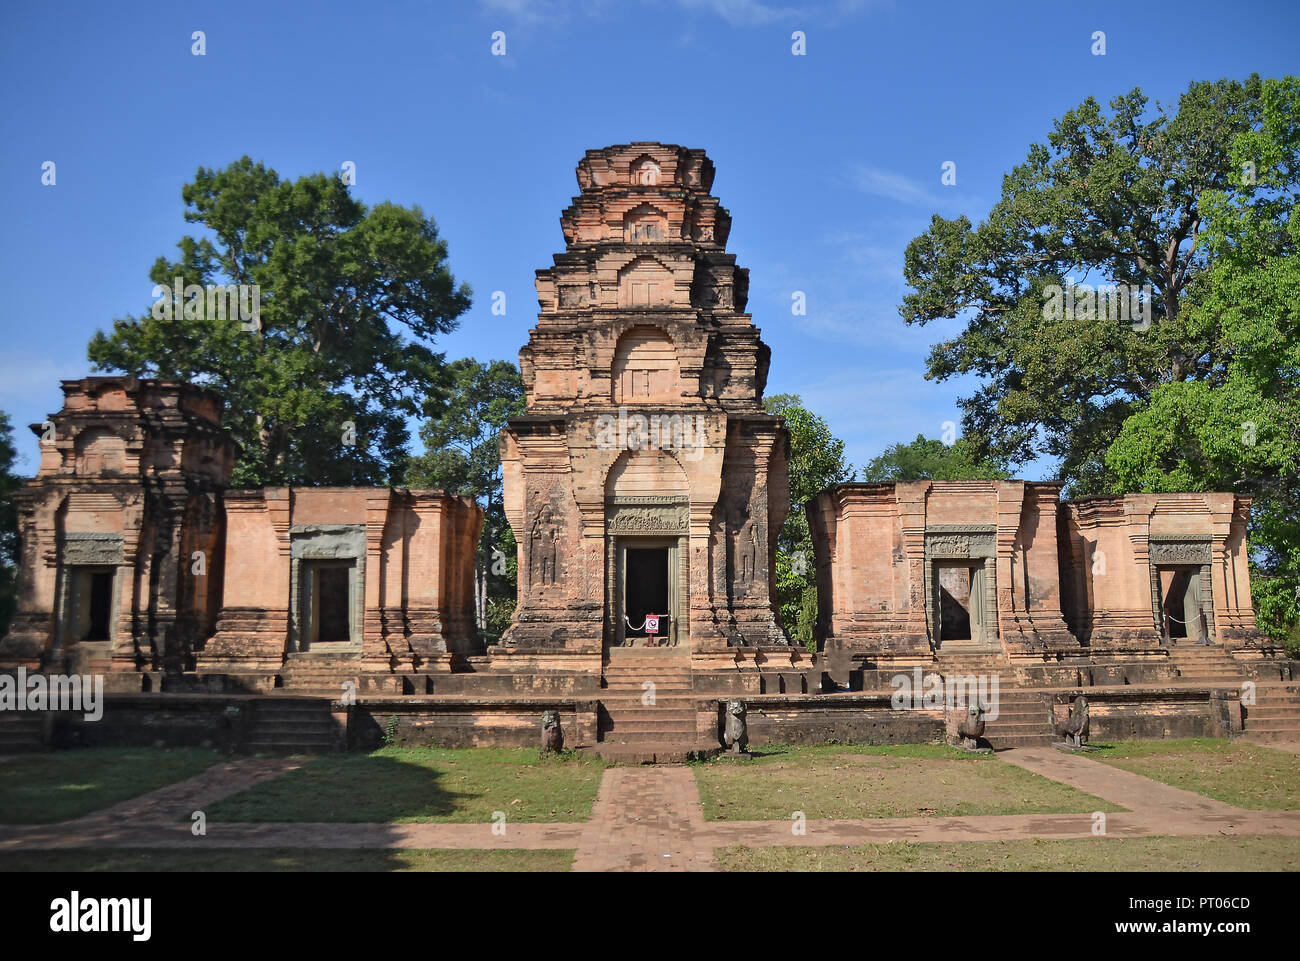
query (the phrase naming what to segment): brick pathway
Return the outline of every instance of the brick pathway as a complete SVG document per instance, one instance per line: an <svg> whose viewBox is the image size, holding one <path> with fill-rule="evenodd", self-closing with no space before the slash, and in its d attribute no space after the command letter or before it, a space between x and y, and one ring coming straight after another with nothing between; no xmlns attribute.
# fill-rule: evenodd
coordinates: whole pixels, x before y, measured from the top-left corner
<svg viewBox="0 0 1300 961"><path fill-rule="evenodd" d="M1092 813L810 820L800 835L785 821L705 822L692 770L685 766L617 767L606 769L590 821L583 823L507 824L503 834L488 824L209 823L205 838L191 835L189 813L303 762L289 759L250 759L215 766L194 777L64 824L35 826L0 826L0 850L100 848L181 848L204 844L225 848L484 849L576 849L575 871L712 871L714 848L733 845L760 846L852 845L885 841L973 842L1041 838L1067 839L1094 837ZM1082 757L1047 748L1021 748L1001 753L1000 759L1130 809L1105 815L1107 837L1171 835L1259 835L1300 836L1300 811L1248 811Z"/></svg>
<svg viewBox="0 0 1300 961"><path fill-rule="evenodd" d="M604 775L590 821L585 826L572 869L576 871L713 871L713 844L703 837L707 832L694 775L686 766L610 767Z"/></svg>

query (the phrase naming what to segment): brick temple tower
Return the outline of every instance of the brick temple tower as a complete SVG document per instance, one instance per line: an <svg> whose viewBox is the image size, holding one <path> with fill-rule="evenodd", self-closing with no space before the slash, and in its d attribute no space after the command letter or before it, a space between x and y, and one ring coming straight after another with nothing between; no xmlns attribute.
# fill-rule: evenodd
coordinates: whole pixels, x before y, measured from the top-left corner
<svg viewBox="0 0 1300 961"><path fill-rule="evenodd" d="M31 428L41 439L40 471L18 494L22 554L17 609L9 634L0 643L0 664L107 672L109 689L140 690L146 679L191 670L195 645L211 630L220 591L220 546L224 525L222 497L233 467L236 446L220 426L222 398L200 387L119 376L105 376L63 381L64 409Z"/></svg>
<svg viewBox="0 0 1300 961"><path fill-rule="evenodd" d="M758 651L792 651L775 613L773 567L776 538L788 510L788 434L781 419L765 412L761 403L771 355L745 310L749 276L725 250L731 216L710 193L715 167L702 151L647 141L589 151L576 168L581 193L560 217L567 248L536 276L540 315L520 358L528 409L502 433L506 512L519 544L519 604L514 622L494 655L497 669L600 672L601 665L628 653L689 663L695 674L754 662Z"/></svg>

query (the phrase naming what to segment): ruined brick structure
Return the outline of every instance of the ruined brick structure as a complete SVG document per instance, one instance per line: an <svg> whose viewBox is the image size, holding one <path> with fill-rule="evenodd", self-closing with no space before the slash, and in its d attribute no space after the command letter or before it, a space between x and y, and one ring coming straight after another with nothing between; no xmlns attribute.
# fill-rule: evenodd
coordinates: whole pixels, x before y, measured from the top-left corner
<svg viewBox="0 0 1300 961"><path fill-rule="evenodd" d="M337 696L341 679L358 680L363 689L402 691L401 677L451 671L455 658L479 653L472 626L472 565L483 513L471 500L433 491L333 488L227 491L236 448L220 426L222 398L204 388L123 377L91 377L63 383L66 404L48 423L32 427L42 438L41 470L18 494L22 548L18 610L9 634L0 643L0 665L107 673L109 690L132 691L205 687L212 690L324 689Z"/></svg>
<svg viewBox="0 0 1300 961"><path fill-rule="evenodd" d="M725 698L747 703L751 741L926 740L944 734L944 711L899 709L890 698L902 672L1000 678L1003 716L989 721L989 738L1000 745L1041 743L1074 694L1086 687L1097 737L1300 733L1300 665L1279 655L1256 630L1247 565L1248 500L1229 494L1128 495L1062 502L1059 484L999 480L838 485L805 505L815 546L821 654L789 644L774 605L774 551L789 502L787 429L761 406L770 356L746 310L748 275L725 250L731 218L710 193L715 169L703 152L651 142L590 150L578 165L579 194L560 218L567 247L537 277L540 316L519 356L528 406L501 434L506 514L518 541L518 610L502 642L485 649L472 627L474 562L483 514L470 497L383 488L274 488L227 491L236 449L220 426L222 399L202 388L115 376L64 382L65 407L43 426L41 470L19 493L22 552L18 613L0 648L0 670L104 672L116 697L102 724L72 731L79 743L209 743L254 750L373 746L391 734L435 744L536 744L542 713L559 715L565 746L595 745L623 759L679 757L718 745ZM1243 678L1258 680L1257 703L1243 704Z"/></svg>
<svg viewBox="0 0 1300 961"><path fill-rule="evenodd" d="M109 673L109 686L140 690L141 678L194 668L194 641L211 631L219 570L196 576L189 558L198 553L208 560L216 556L222 533L221 495L234 463L234 445L220 429L221 398L200 388L124 377L94 377L63 382L64 408L45 423L32 426L42 441L39 474L17 494L22 553L16 616L0 648L4 663Z"/></svg>
<svg viewBox="0 0 1300 961"><path fill-rule="evenodd" d="M225 678L224 687L269 691L278 676L281 686L338 694L340 680L355 679L363 691L425 692L428 674L450 673L459 659L482 652L473 627L473 565L483 514L471 498L450 496L442 492L383 488L268 488L226 493L225 596L214 634L197 657L197 673Z"/></svg>
<svg viewBox="0 0 1300 961"><path fill-rule="evenodd" d="M947 654L989 654L1009 665L1067 661L1098 654L1150 654L1170 646L1219 644L1231 649L1259 648L1263 639L1256 628L1250 594L1245 535L1250 500L1229 494L1126 495L1061 502L1059 484L1015 481L925 481L908 483L844 484L820 494L807 508L816 551L820 609L818 630L827 651L845 652L858 663L884 668L934 661Z"/></svg>
<svg viewBox="0 0 1300 961"><path fill-rule="evenodd" d="M702 151L653 143L636 143L587 152L577 171L581 193L560 218L567 249L536 275L540 315L519 358L527 395L527 415L513 419L502 437L506 512L519 544L519 607L495 660L506 670L601 672L603 662L630 652L688 661L697 673L790 658L789 642L776 617L772 571L776 538L788 510L788 436L781 420L762 409L770 354L745 310L749 277L725 249L731 218L710 193L715 168Z"/></svg>

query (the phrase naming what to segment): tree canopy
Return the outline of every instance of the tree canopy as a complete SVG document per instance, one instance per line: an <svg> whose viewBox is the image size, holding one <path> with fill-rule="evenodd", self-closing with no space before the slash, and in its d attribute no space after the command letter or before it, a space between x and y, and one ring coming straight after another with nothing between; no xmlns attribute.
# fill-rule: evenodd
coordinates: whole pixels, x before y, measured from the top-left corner
<svg viewBox="0 0 1300 961"><path fill-rule="evenodd" d="M437 387L444 358L431 347L436 336L452 331L471 301L468 286L457 284L447 266L447 249L433 221L418 208L382 203L369 208L354 198L340 176L317 173L286 181L273 170L246 157L219 170L201 168L183 190L186 222L203 225L203 236L182 236L176 259L158 258L148 274L155 284L153 308L139 317L115 320L111 331L96 333L87 354L98 369L198 383L219 389L228 399L226 425L242 447L234 477L235 485L399 483L406 468L407 417L417 414L419 399ZM227 285L240 288L241 314L207 292Z"/></svg>
<svg viewBox="0 0 1300 961"><path fill-rule="evenodd" d="M940 317L964 319L962 334L931 349L927 377L977 374L982 386L963 402L965 434L974 455L1014 468L1044 454L1060 459L1059 477L1072 495L1137 491L1226 490L1254 497L1250 533L1260 625L1276 638L1300 637L1300 315L1297 196L1300 192L1300 80L1251 78L1191 83L1174 110L1150 104L1138 89L1112 100L1107 113L1091 98L1056 122L1046 145L1032 145L1027 160L1004 178L1001 199L981 225L938 217L907 248L905 274L912 289L899 309L906 323L924 324ZM1102 299L1101 287L1116 287L1120 296Z"/></svg>
<svg viewBox="0 0 1300 961"><path fill-rule="evenodd" d="M928 231L908 244L904 278L912 288L899 309L906 324L924 324L940 318L964 318L961 335L932 347L926 376L937 379L972 373L983 381L975 394L963 400L964 430L979 456L990 455L1015 467L1044 454L1061 460L1061 476L1074 494L1101 493L1113 488L1116 475L1106 466L1105 452L1127 417L1146 403L1159 384L1213 378L1217 351L1211 333L1190 320L1182 305L1211 262L1211 249L1199 240L1205 223L1200 199L1208 190L1251 201L1230 154L1237 138L1260 120L1262 82L1254 75L1244 81L1193 82L1173 110L1150 102L1138 89L1113 99L1107 112L1091 97L1059 119L1044 144L1032 144L1024 161L1003 178L1001 199L977 228L964 216L951 220L935 215ZM1125 297L1108 303L1101 319L1085 285L1115 286ZM1071 310L1049 310L1055 291L1077 291ZM1137 297L1140 317L1125 316L1119 305L1133 306Z"/></svg>
<svg viewBox="0 0 1300 961"><path fill-rule="evenodd" d="M1263 84L1259 126L1237 136L1231 151L1232 168L1254 172L1253 183L1237 190L1207 190L1199 200L1204 222L1200 242L1210 263L1186 303L1187 326L1212 348L1204 358L1207 374L1201 379L1174 380L1155 386L1146 403L1127 418L1105 457L1118 491L1229 490L1254 497L1252 536L1261 627L1300 648L1300 251L1300 79L1290 77Z"/></svg>
<svg viewBox="0 0 1300 961"><path fill-rule="evenodd" d="M909 444L896 443L868 463L863 469L863 482L887 482L928 480L1007 479L1011 474L989 458L978 458L970 442L964 438L959 438L951 445L919 435Z"/></svg>
<svg viewBox="0 0 1300 961"><path fill-rule="evenodd" d="M419 430L426 452L412 459L405 478L409 487L438 488L452 493L474 496L485 508L485 519L476 565L476 607L480 631L499 636L504 630L514 609L516 586L516 553L513 535L503 513L502 474L498 436L508 418L525 412L525 392L520 372L514 364L502 360L485 364L468 357L448 364L444 378L426 400L423 409L426 419Z"/></svg>
<svg viewBox="0 0 1300 961"><path fill-rule="evenodd" d="M811 536L804 506L819 492L836 484L853 480L853 471L844 459L844 442L833 435L824 419L808 410L798 395L778 394L764 399L767 411L784 417L791 438L789 471L790 511L778 538L775 576L779 611L784 625L792 640L815 650L813 631L817 612L817 595Z"/></svg>
<svg viewBox="0 0 1300 961"><path fill-rule="evenodd" d="M24 481L13 472L17 456L10 417L7 412L0 411L0 638L6 634L16 606L17 566L20 560L19 549L17 502L14 497Z"/></svg>

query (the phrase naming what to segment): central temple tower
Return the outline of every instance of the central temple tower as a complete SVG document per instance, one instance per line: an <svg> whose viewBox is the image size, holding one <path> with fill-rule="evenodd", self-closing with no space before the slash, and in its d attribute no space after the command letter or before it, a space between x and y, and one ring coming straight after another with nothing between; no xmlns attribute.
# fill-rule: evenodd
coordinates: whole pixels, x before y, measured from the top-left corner
<svg viewBox="0 0 1300 961"><path fill-rule="evenodd" d="M776 539L788 509L788 435L782 420L761 407L770 354L746 310L748 274L725 249L731 216L710 193L715 167L702 151L642 141L588 152L576 169L581 193L560 217L567 248L536 276L540 315L520 356L528 413L511 420L501 437L506 513L518 541L518 608L497 655L525 668L595 671L611 651L633 648L690 658L698 668L730 660L735 649L790 648L775 610L773 568Z"/></svg>

